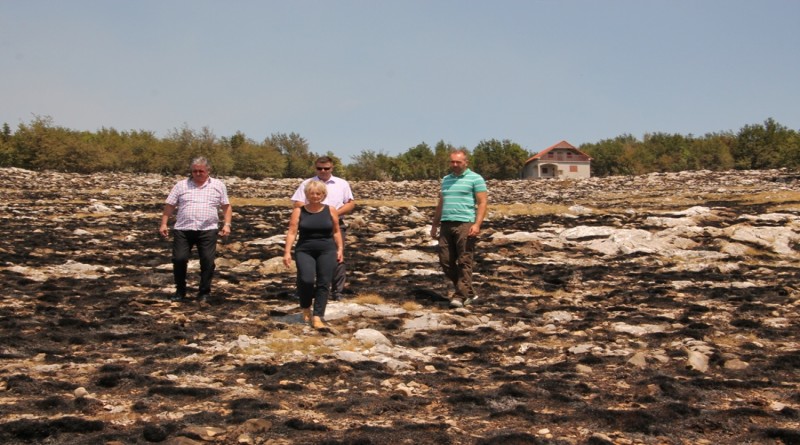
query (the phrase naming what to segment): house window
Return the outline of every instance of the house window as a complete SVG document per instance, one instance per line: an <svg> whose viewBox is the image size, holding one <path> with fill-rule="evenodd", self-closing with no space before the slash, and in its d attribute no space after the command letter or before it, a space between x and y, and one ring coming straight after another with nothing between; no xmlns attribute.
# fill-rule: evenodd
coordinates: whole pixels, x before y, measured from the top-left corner
<svg viewBox="0 0 800 445"><path fill-rule="evenodd" d="M549 170L548 171L548 167L542 167L542 171L541 169L542 174L548 174Z"/></svg>
<svg viewBox="0 0 800 445"><path fill-rule="evenodd" d="M569 171L573 173L579 172L578 171L578 166L573 166L575 165L571 166L570 165Z"/></svg>

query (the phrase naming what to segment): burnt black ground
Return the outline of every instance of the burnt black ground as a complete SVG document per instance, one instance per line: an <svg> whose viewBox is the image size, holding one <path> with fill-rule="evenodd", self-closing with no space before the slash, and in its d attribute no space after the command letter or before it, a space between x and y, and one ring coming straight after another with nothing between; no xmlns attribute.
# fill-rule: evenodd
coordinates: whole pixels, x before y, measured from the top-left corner
<svg viewBox="0 0 800 445"><path fill-rule="evenodd" d="M487 222L480 250L500 249L507 260L491 260L479 253L476 278L483 301L470 311L510 326L519 323L540 326L543 313L562 310L576 315L558 334L512 334L485 326L477 332L459 328L402 335L402 319L390 317L370 322L396 345L419 349L434 346L452 358L433 360L434 372L422 369L398 379L428 387L425 393L409 395L381 385L396 374L377 361L355 364L319 357L287 362L241 363L223 352L202 363L182 360L204 351L195 344L205 338L235 339L240 335L259 337L287 328L279 308L292 303L293 275L289 272L269 277L218 268L216 294L222 301L175 305L165 300L172 275L160 267L169 262L169 243L156 235L162 190L142 191L143 199L126 201L124 210L106 214L82 211L99 187L114 187L99 180L88 187L58 187L43 179L17 187L2 211L0 319L0 443L152 443L191 435L190 425L211 426L228 430L217 442L236 443L238 427L249 419L267 419L271 428L253 436L276 443L341 444L572 444L633 443L657 444L720 443L800 444L800 329L795 316L787 327L776 328L765 322L777 308L798 307L799 264L768 255L745 261L737 271L728 273L673 271L667 259L635 255L604 259L598 266L596 253L577 249L553 252L528 242L494 247L487 237L492 232L536 231L541 225L610 225L612 220L635 228L644 216L614 213L569 219L556 215L497 218ZM370 254L379 247L368 240L378 232L369 226L349 231L350 296L376 292L392 305L415 301L432 311L447 311L446 287L439 276L399 279L376 272L384 266ZM248 246L246 241L284 234L289 211L287 205L236 206L235 233L220 245L220 258L241 262L281 256L282 246ZM636 368L623 356L567 353L577 331L585 333L582 341L646 351L662 349L672 360ZM97 279L54 276L40 282L8 269L13 265L39 269L69 261L107 266ZM709 372L701 373L686 367L686 350L668 345L689 339L706 340L714 347ZM608 329L613 322L671 324L675 329L636 338ZM373 224L384 224L394 231L410 210L400 207L401 216L387 216L372 207L359 210ZM713 204L737 215L758 210L733 200ZM729 354L751 364L746 370L726 370L722 365ZM170 377L197 375L210 379L198 385L179 385ZM570 263L532 261L557 253L576 260ZM237 324L228 314L247 312L254 322ZM733 289L728 283L740 280L769 284ZM75 399L72 392L80 386L97 397ZM251 388L246 396L237 392L243 378ZM675 280L695 283L681 289L672 288ZM344 322L334 326L344 335L352 334ZM588 374L576 371L578 364L592 368ZM513 264L517 269L506 273L501 265ZM167 413L186 413L182 418L171 418ZM92 232L91 236L75 234L78 229ZM526 360L509 365L515 355Z"/></svg>

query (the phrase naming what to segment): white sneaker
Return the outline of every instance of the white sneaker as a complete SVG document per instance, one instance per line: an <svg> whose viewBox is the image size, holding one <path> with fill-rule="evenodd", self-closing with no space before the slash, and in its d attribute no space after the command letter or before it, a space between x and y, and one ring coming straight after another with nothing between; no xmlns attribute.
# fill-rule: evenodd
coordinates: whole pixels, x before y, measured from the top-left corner
<svg viewBox="0 0 800 445"><path fill-rule="evenodd" d="M464 304L461 299L457 298L452 298L450 301L450 307L453 308L460 308L464 306Z"/></svg>

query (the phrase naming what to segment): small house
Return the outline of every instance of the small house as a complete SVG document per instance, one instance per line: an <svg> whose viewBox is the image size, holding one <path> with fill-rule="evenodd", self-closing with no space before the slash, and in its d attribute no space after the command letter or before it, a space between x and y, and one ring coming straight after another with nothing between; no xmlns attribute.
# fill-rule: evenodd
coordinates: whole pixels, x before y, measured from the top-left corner
<svg viewBox="0 0 800 445"><path fill-rule="evenodd" d="M591 157L566 141L562 141L554 145L543 150L530 158L526 161L522 171L522 179L545 178L556 178L560 179L573 178L590 178L590 169Z"/></svg>

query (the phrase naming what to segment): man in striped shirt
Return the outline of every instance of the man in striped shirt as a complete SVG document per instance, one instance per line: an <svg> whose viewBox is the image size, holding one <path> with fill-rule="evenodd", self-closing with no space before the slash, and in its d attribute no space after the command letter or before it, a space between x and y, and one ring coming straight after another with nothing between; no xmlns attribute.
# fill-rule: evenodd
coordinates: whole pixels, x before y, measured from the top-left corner
<svg viewBox="0 0 800 445"><path fill-rule="evenodd" d="M439 198L431 228L431 237L439 240L439 259L445 275L455 285L455 292L450 301L451 307L459 307L474 303L477 298L472 285L473 256L476 242L487 209L488 195L485 179L468 168L468 156L466 150L461 149L450 152L450 167L451 173L443 178Z"/></svg>
<svg viewBox="0 0 800 445"><path fill-rule="evenodd" d="M227 237L231 230L232 209L229 201L225 184L220 180L209 176L211 168L207 158L199 157L191 161L191 177L176 184L167 197L161 219L160 233L165 238L169 237L168 220L177 209L176 220L173 229L173 246L172 259L176 291L172 299L177 302L186 298L186 278L189 258L192 246L196 246L200 260L200 281L198 291L198 299L203 302L211 298L211 284L215 266L217 236ZM221 208L223 212L224 224L220 231L218 213Z"/></svg>

